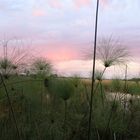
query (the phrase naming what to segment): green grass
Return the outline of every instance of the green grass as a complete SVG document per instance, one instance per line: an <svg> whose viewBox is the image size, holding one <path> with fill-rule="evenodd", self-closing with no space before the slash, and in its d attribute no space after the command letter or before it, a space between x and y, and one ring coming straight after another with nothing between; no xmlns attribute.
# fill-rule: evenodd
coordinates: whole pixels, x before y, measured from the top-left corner
<svg viewBox="0 0 140 140"><path fill-rule="evenodd" d="M37 77L16 77L14 76L9 79L5 81L12 104L17 121L21 136L22 136L22 140L63 140L61 139L70 140L87 140L87 132L89 109L90 85L90 81L85 81L78 78L53 78L53 81L49 87L44 87L44 80ZM140 128L140 124L138 123L140 118L140 99L136 98L132 98L131 100L128 100L128 105L125 109L120 100L116 100L114 99L110 101L106 97L107 92L111 91L115 93L122 92L124 89L124 81L116 80L108 83L103 81L102 83L102 91L99 85L97 89L93 99L93 104L92 131L92 139L98 140L99 138L105 140L105 139L110 140L114 139L114 134L118 140L122 140L123 138L129 140L139 140L140 136L139 134ZM0 85L0 140L19 140L15 126L7 100L4 89L2 85ZM128 82L127 90L127 94L139 94L140 87L137 83ZM67 106L65 106L65 101L67 101Z"/></svg>

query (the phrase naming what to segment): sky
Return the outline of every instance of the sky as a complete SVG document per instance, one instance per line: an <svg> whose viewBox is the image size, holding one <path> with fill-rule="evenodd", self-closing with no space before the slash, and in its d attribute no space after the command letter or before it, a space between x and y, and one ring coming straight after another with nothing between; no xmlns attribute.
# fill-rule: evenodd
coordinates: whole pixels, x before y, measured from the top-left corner
<svg viewBox="0 0 140 140"><path fill-rule="evenodd" d="M6 35L6 38L11 38L15 37L19 39L30 40L31 42L31 48L36 52L36 56L48 58L52 63L56 72L60 74L69 76L70 75L90 76L92 68L92 60L87 60L83 57L86 50L93 46L95 16L96 0L0 0L0 37L1 41ZM106 37L113 36L113 38L117 39L131 51L132 58L128 64L128 71L129 77L134 77L140 75L140 33L140 20L139 16L140 10L140 0L100 0L99 12L98 33L98 39L102 37ZM124 66L114 66L108 69L105 75L108 79L116 76L124 77ZM96 69L101 69L104 67L97 62Z"/></svg>

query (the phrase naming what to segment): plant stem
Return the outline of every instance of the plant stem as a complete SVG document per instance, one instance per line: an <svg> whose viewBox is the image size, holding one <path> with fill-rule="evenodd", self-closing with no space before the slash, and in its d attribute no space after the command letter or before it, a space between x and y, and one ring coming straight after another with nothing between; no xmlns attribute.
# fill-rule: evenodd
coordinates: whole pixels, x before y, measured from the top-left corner
<svg viewBox="0 0 140 140"><path fill-rule="evenodd" d="M64 112L65 110L64 119L64 132L63 139L66 140L66 127L67 115L67 100L65 100L64 103L65 103L65 107Z"/></svg>
<svg viewBox="0 0 140 140"><path fill-rule="evenodd" d="M101 93L102 105L104 109L104 95L103 91L102 82L100 81L99 80Z"/></svg>
<svg viewBox="0 0 140 140"><path fill-rule="evenodd" d="M106 128L105 129L105 134L106 134L110 124L112 118L113 112L113 110L115 106L117 96L117 92L116 92L113 102L112 107L110 112L109 117ZM104 134L101 139L102 140L104 139Z"/></svg>
<svg viewBox="0 0 140 140"><path fill-rule="evenodd" d="M127 84L127 74L128 66L126 64L125 73L125 79L124 92L125 96L124 94L124 102L123 100L124 107L124 111L123 118L124 120L126 109L127 105L126 107L127 101L127 93L128 89Z"/></svg>
<svg viewBox="0 0 140 140"><path fill-rule="evenodd" d="M18 126L17 122L13 108L9 94L5 83L3 77L1 73L0 74L1 80L4 87L5 91L8 101L9 105L13 118L14 122L17 132L19 139L20 140L22 140Z"/></svg>
<svg viewBox="0 0 140 140"><path fill-rule="evenodd" d="M91 134L91 125L92 111L93 96L93 90L95 82L95 66L96 52L96 48L97 38L97 34L98 20L98 12L99 4L99 0L97 0L96 11L95 27L95 34L94 38L95 36L94 41L94 48L93 59L93 63L92 78L91 92L91 96L90 101L91 99L90 104L89 117L88 128L88 140L90 140Z"/></svg>

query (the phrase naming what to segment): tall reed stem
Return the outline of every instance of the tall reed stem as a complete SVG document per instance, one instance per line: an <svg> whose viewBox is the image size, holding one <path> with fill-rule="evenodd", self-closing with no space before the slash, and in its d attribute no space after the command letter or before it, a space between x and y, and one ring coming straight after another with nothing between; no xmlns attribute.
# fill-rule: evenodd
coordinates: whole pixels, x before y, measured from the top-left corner
<svg viewBox="0 0 140 140"><path fill-rule="evenodd" d="M95 81L95 66L96 52L97 37L97 33L98 21L98 14L99 4L99 0L97 0L96 11L95 27L95 31L94 42L94 46L93 59L93 63L92 78L91 92L90 103L89 117L88 128L88 140L90 140L91 134L91 127L92 113L92 109L93 97L93 93Z"/></svg>

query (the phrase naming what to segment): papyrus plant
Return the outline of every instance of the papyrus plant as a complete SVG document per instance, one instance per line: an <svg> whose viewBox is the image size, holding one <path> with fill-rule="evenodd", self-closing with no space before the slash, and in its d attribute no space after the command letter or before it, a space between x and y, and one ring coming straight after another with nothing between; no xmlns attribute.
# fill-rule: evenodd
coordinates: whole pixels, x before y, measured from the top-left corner
<svg viewBox="0 0 140 140"><path fill-rule="evenodd" d="M111 37L109 38L102 38L102 39L98 41L97 45L97 49L96 53L97 59L95 60L101 60L99 61L103 64L104 68L103 72L100 74L100 78L98 77L100 80L101 82L102 77L104 74L107 68L112 67L110 66L116 65L125 64L128 60L129 55L130 57L128 49L125 46L121 45L121 43L117 40L116 40ZM88 53L86 53L86 56L88 56L88 58L92 59L93 57L93 53L90 49ZM90 122L88 123L91 123L92 101L92 97L93 97L91 94L90 114L89 121ZM95 90L98 88L96 87L93 87L93 85L92 83L91 89L95 88L94 89L93 92L93 94L95 94ZM95 76L94 77L93 75L95 75L95 72L93 70L92 74L93 72L92 77L92 81L95 80ZM90 128L90 124L89 124L89 129ZM98 86L98 85L99 84L95 85ZM88 130L90 131L90 129Z"/></svg>
<svg viewBox="0 0 140 140"><path fill-rule="evenodd" d="M103 64L105 68L106 66L106 68L111 66L113 65L124 64L128 61L128 57L130 56L129 52L126 46L123 46L119 41L114 39L111 37L109 38L102 38L98 43L97 53L97 57Z"/></svg>
<svg viewBox="0 0 140 140"><path fill-rule="evenodd" d="M48 91L54 95L55 96L62 99L64 102L64 128L63 139L66 140L67 132L66 127L67 129L67 111L68 103L67 103L70 98L74 92L74 88L75 88L71 80L72 79L63 79L55 78L52 78L48 79Z"/></svg>
<svg viewBox="0 0 140 140"><path fill-rule="evenodd" d="M47 59L43 58L37 58L35 59L34 59L32 63L31 70L33 73L37 74L42 77L44 78L45 76L49 76L51 74L52 70L52 65Z"/></svg>
<svg viewBox="0 0 140 140"><path fill-rule="evenodd" d="M4 51L0 51L0 70L1 74L5 77L4 78L8 79L11 74L17 74L22 71L23 71L23 66L25 69L25 66L27 62L31 57L31 52L30 54L30 58L28 57L29 55L29 45L27 41L25 43L25 41L14 38L13 39L5 40L0 40L0 45L2 46L3 50ZM28 47L28 51L27 52L26 47Z"/></svg>

